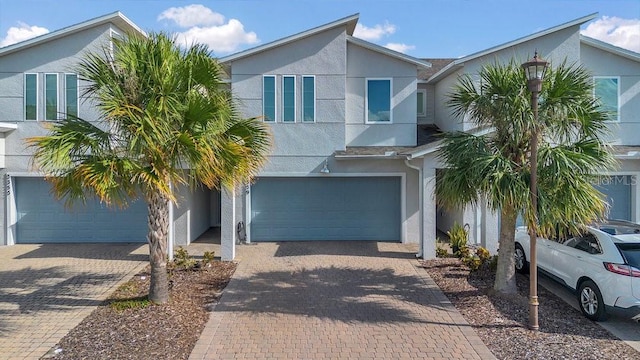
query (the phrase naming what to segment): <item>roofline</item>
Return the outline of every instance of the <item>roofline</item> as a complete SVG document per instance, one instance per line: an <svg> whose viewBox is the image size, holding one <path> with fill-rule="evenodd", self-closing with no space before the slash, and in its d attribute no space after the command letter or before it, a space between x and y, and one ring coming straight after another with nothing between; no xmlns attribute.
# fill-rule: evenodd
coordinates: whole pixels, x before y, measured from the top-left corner
<svg viewBox="0 0 640 360"><path fill-rule="evenodd" d="M370 50L381 53L388 56L393 57L400 60L411 63L419 67L425 68L429 68L433 65L428 62L387 48L352 36L348 36L347 41Z"/></svg>
<svg viewBox="0 0 640 360"><path fill-rule="evenodd" d="M140 33L141 35L146 36L146 33L134 23L120 12L117 11L112 13L101 16L79 23L60 29L26 40L4 47L0 48L0 56L8 54L66 36L88 28L94 27L102 24L111 23L127 31Z"/></svg>
<svg viewBox="0 0 640 360"><path fill-rule="evenodd" d="M512 47L520 44L567 28L585 23L597 17L598 13L596 12L580 18L553 27L525 36L515 40L492 47L455 60L435 74L430 77L427 81L429 83L436 81L450 73L453 68L458 68L464 66L464 63L510 47Z"/></svg>
<svg viewBox="0 0 640 360"><path fill-rule="evenodd" d="M347 26L347 35L352 35L354 31L360 15L357 13L320 26L306 30L296 34L289 36L261 45L233 54L227 56L220 59L220 62L224 63L231 62L246 57L277 47L296 41L303 38L308 37L327 30L342 26Z"/></svg>
<svg viewBox="0 0 640 360"><path fill-rule="evenodd" d="M640 62L640 53L639 53L619 47L603 41L590 37L580 34L580 42L599 49L602 50L607 51L634 61Z"/></svg>

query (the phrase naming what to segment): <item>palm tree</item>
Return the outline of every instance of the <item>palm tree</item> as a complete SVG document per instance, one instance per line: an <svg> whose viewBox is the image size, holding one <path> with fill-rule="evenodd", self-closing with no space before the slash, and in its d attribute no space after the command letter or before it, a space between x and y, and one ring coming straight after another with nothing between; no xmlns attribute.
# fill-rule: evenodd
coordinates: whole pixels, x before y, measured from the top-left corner
<svg viewBox="0 0 640 360"><path fill-rule="evenodd" d="M148 206L148 241L150 253L151 275L149 299L156 303L168 302L167 259L169 208L176 199L175 188L180 185L205 186L209 188L232 187L241 182L249 181L262 165L272 140L263 123L256 119L241 119L227 87L223 82L223 69L203 45L195 44L182 50L169 35L154 32L146 37L131 35L121 39L112 38L113 48L86 54L78 66L78 74L87 84L82 97L95 104L100 116L96 123L72 117L51 124L49 135L33 137L26 141L35 149L34 160L53 184L53 192L69 204L94 196L109 206L125 207L133 200L142 198Z"/></svg>
<svg viewBox="0 0 640 360"><path fill-rule="evenodd" d="M607 117L593 97L591 76L584 68L563 63L548 72L540 95L539 122L534 123L525 77L519 65L512 61L508 64L495 64L484 66L479 73L479 84L469 75L462 76L449 95L448 104L455 116L464 118L485 131L473 133L456 132L445 134L438 157L447 167L439 174L436 184L437 201L443 206L455 208L486 201L489 207L501 215L499 242L498 266L494 288L499 293L515 293L514 242L515 227L518 214L524 214L527 221L534 219L529 199L530 164L529 160L530 142L534 126L538 127L540 138L538 158L538 234L547 237L559 229L574 232L603 215L606 205L602 195L592 185L596 174L610 168L615 162L605 142Z"/></svg>

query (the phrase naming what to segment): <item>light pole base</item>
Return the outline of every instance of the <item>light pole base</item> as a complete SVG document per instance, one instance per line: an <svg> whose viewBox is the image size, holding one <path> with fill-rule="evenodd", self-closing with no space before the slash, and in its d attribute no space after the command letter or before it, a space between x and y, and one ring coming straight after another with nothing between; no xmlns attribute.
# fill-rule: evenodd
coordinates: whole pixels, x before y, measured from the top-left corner
<svg viewBox="0 0 640 360"><path fill-rule="evenodd" d="M539 305L538 298L537 296L531 296L529 299L529 329L534 331L538 331L539 329L538 318L538 309Z"/></svg>

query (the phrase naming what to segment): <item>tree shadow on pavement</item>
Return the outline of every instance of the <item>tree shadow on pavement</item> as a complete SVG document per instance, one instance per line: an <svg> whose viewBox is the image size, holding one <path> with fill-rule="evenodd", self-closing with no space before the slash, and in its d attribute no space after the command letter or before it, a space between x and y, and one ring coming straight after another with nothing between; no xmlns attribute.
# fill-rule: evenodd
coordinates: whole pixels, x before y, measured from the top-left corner
<svg viewBox="0 0 640 360"><path fill-rule="evenodd" d="M146 245L139 243L74 243L70 244L43 244L32 250L17 256L16 259L24 259L55 258L61 257L68 258L114 260L141 261L149 261L148 251L139 248Z"/></svg>

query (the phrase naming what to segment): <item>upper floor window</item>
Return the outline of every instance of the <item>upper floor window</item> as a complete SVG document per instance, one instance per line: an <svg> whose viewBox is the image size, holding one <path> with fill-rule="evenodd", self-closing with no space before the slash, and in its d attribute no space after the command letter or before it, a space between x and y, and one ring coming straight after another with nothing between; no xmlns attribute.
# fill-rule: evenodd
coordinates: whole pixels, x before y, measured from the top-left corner
<svg viewBox="0 0 640 360"><path fill-rule="evenodd" d="M57 120L58 118L58 74L52 73L54 74L45 74L45 120Z"/></svg>
<svg viewBox="0 0 640 360"><path fill-rule="evenodd" d="M265 75L263 78L263 113L264 121L270 122L274 122L276 118L276 77L272 75Z"/></svg>
<svg viewBox="0 0 640 360"><path fill-rule="evenodd" d="M24 92L25 120L37 120L38 106L38 85L37 74L27 73L29 74L25 74L24 83Z"/></svg>
<svg viewBox="0 0 640 360"><path fill-rule="evenodd" d="M303 107L302 120L304 122L315 122L315 115L315 76L302 76L302 109Z"/></svg>
<svg viewBox="0 0 640 360"><path fill-rule="evenodd" d="M605 111L610 121L619 121L619 77L594 77L594 95L600 101L601 110Z"/></svg>
<svg viewBox="0 0 640 360"><path fill-rule="evenodd" d="M65 112L67 116L76 117L78 116L78 79L76 74L65 74Z"/></svg>
<svg viewBox="0 0 640 360"><path fill-rule="evenodd" d="M418 89L417 92L417 116L422 117L426 116L426 91L423 89Z"/></svg>
<svg viewBox="0 0 640 360"><path fill-rule="evenodd" d="M283 113L282 120L284 122L295 122L296 108L295 104L296 102L295 76L282 76L282 107L283 105L282 112Z"/></svg>
<svg viewBox="0 0 640 360"><path fill-rule="evenodd" d="M392 108L391 104L392 88L392 79L367 79L366 82L365 106L366 110L366 114L365 123L392 123Z"/></svg>

